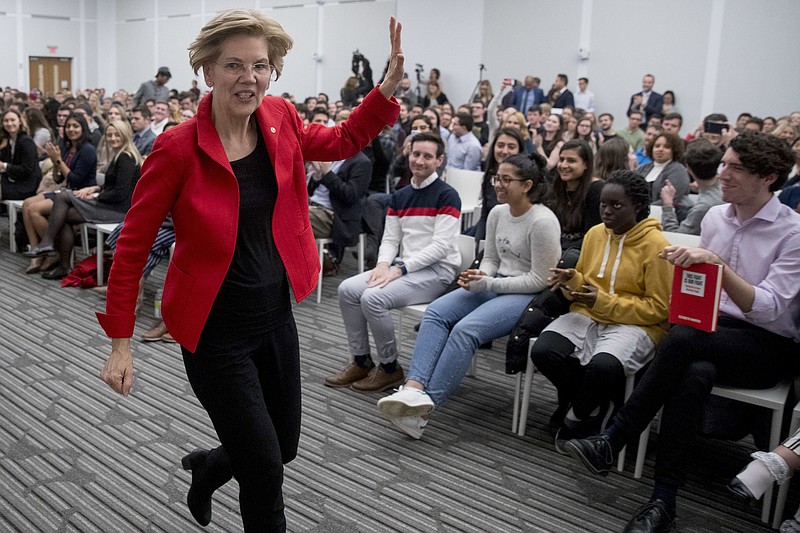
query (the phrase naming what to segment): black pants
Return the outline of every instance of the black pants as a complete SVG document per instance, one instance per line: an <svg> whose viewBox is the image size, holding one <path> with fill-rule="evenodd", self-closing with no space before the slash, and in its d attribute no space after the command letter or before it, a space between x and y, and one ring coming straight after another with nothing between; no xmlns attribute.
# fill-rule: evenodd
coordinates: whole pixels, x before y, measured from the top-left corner
<svg viewBox="0 0 800 533"><path fill-rule="evenodd" d="M603 401L610 400L619 406L624 395L625 376L623 367L619 360L611 354L603 352L595 354L587 365L583 366L577 358L572 356L576 346L565 337L555 332L545 330L535 342L530 356L536 366L553 384L557 388L559 405L564 406L572 404L574 414L579 418L584 419Z"/></svg>
<svg viewBox="0 0 800 533"><path fill-rule="evenodd" d="M688 453L700 430L704 405L715 382L737 387L758 389L772 387L789 374L789 356L798 348L791 340L738 320L722 317L715 333L708 333L686 326L674 326L657 349L656 356L629 399L614 419L614 431L619 430L628 442L635 439L663 406L655 475L657 479L679 486L683 484Z"/></svg>
<svg viewBox="0 0 800 533"><path fill-rule="evenodd" d="M202 337L196 354L182 349L186 371L193 390L213 423L221 445L208 456L217 464L207 466L211 470L219 470L220 466L228 464L240 487L239 501L245 532L285 532L286 526L282 493L283 465L295 458L299 439L301 412L298 338L294 320L290 317L287 322L264 334L221 340Z"/></svg>

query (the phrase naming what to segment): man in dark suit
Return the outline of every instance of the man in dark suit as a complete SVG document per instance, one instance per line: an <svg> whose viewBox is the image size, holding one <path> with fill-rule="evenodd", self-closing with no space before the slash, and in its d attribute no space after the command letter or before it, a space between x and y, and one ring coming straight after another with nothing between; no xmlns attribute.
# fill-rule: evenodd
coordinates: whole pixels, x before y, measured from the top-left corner
<svg viewBox="0 0 800 533"><path fill-rule="evenodd" d="M372 163L367 156L360 152L354 156L345 160L331 163L327 162L312 162L311 178L308 183L309 199L309 215L315 238L333 238L333 243L329 249L333 261L337 263L341 260L345 247L355 245L358 241L358 236L361 231L361 221L368 188L372 177Z"/></svg>
<svg viewBox="0 0 800 533"><path fill-rule="evenodd" d="M629 111L638 111L642 113L644 118L640 127L644 130L650 119L653 115L661 116L663 105L663 95L653 91L654 81L654 76L651 74L647 74L643 77L642 84L642 91L634 94L630 97Z"/></svg>
<svg viewBox="0 0 800 533"><path fill-rule="evenodd" d="M531 106L540 104L545 102L545 97L542 89L538 87L539 83L539 79L529 75L524 78L524 85L519 85L514 89L511 104L517 110L525 114Z"/></svg>
<svg viewBox="0 0 800 533"><path fill-rule="evenodd" d="M553 94L555 95L555 99L552 105L553 108L563 108L568 106L574 108L574 97L572 92L567 88L568 84L568 78L566 74L560 73L557 76L553 86Z"/></svg>
<svg viewBox="0 0 800 533"><path fill-rule="evenodd" d="M156 135L150 127L151 121L151 115L149 110L146 105L134 107L130 114L130 122L134 134L133 141L135 146L143 157L150 155Z"/></svg>

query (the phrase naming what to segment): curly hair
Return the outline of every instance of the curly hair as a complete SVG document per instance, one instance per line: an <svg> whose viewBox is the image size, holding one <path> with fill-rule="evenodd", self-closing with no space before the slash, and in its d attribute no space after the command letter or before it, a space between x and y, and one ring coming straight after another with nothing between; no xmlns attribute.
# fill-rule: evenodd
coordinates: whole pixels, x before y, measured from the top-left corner
<svg viewBox="0 0 800 533"><path fill-rule="evenodd" d="M773 174L777 175L777 179L770 185L769 190L773 192L781 188L786 181L795 161L795 157L786 142L772 135L759 132L744 132L731 140L730 147L737 154L742 165L746 170L763 178Z"/></svg>
<svg viewBox="0 0 800 533"><path fill-rule="evenodd" d="M547 161L540 155L535 152L529 155L523 154L516 154L508 157L503 163L515 167L520 178L527 181L532 181L532 186L527 193L530 201L533 204L541 203L545 197L547 192L547 183L544 177L546 172Z"/></svg>
<svg viewBox="0 0 800 533"><path fill-rule="evenodd" d="M664 137L672 153L672 161L680 161L683 155L685 149L684 145L684 141L680 139L677 135L665 132L661 132L654 137L652 139L647 145L645 149L645 154L651 159L653 159L653 148L658 139Z"/></svg>
<svg viewBox="0 0 800 533"><path fill-rule="evenodd" d="M607 184L619 184L623 189L626 197L630 199L634 206L639 206L636 210L636 219L637 223L648 217L650 213L650 189L645 179L634 172L626 170L618 170L611 173L606 181Z"/></svg>

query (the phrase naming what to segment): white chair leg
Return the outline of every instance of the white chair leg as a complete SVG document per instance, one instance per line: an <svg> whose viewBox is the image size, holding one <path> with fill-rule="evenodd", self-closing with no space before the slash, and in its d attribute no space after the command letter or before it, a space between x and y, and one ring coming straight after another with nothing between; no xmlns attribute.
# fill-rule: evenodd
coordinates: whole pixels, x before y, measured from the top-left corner
<svg viewBox="0 0 800 533"><path fill-rule="evenodd" d="M469 368L466 376L473 377L477 374L477 360L478 356L476 351L471 360Z"/></svg>
<svg viewBox="0 0 800 533"><path fill-rule="evenodd" d="M634 475L634 479L640 479L643 474L643 467L646 455L647 448L652 425L652 421L640 435L639 438Z"/></svg>
<svg viewBox="0 0 800 533"><path fill-rule="evenodd" d="M324 250L324 241L318 240L320 269L318 277L317 293L316 302L317 304L321 303L321 297L323 274Z"/></svg>
<svg viewBox="0 0 800 533"><path fill-rule="evenodd" d="M528 356L525 374L523 391L519 417L518 427L517 436L524 436L526 429L533 376L535 369L532 360Z"/></svg>
<svg viewBox="0 0 800 533"><path fill-rule="evenodd" d="M7 202L7 207L9 222L9 242L10 250L13 254L17 252L17 248L15 238L15 229L16 225L17 213L16 207Z"/></svg>
<svg viewBox="0 0 800 533"><path fill-rule="evenodd" d="M358 248L358 253L357 251L358 259L359 273L363 273L365 270L365 233L359 233Z"/></svg>
<svg viewBox="0 0 800 533"><path fill-rule="evenodd" d="M521 372L518 372L515 377L514 401L512 415L512 427L511 429L512 433L517 433L518 429L520 405L521 400L520 397L522 386L522 380L525 373Z"/></svg>

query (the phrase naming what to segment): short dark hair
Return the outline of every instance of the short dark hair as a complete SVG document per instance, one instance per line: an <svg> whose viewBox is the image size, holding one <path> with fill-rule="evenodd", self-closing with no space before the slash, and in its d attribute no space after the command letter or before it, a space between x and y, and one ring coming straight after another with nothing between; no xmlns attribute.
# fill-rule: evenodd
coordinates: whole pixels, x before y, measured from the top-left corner
<svg viewBox="0 0 800 533"><path fill-rule="evenodd" d="M539 104L536 104L532 105L525 111L523 112L536 112L541 113L541 107Z"/></svg>
<svg viewBox="0 0 800 533"><path fill-rule="evenodd" d="M787 179L788 175L795 163L795 158L787 143L775 136L759 132L745 132L731 139L730 148L736 152L742 165L748 171L761 177L766 177L776 173L777 179L770 185L769 190L773 192L781 188Z"/></svg>
<svg viewBox="0 0 800 533"><path fill-rule="evenodd" d="M676 135L662 131L662 132L656 135L645 148L645 155L652 159L653 157L653 147L659 138L665 138L672 152L672 161L680 161L683 155L685 149L684 142L681 138Z"/></svg>
<svg viewBox="0 0 800 533"><path fill-rule="evenodd" d="M758 131L762 131L763 129L764 121L761 119L757 117L751 117L747 122L746 124L756 124L758 127Z"/></svg>
<svg viewBox="0 0 800 533"><path fill-rule="evenodd" d="M650 213L650 188L644 177L628 170L616 170L609 175L606 184L616 184L622 187L626 196L631 200L634 205L640 205L636 212L636 221L639 222L648 217Z"/></svg>
<svg viewBox="0 0 800 533"><path fill-rule="evenodd" d="M742 114L741 112L737 118L737 121L743 117L747 117L748 119L753 118L753 115L747 112L743 112Z"/></svg>
<svg viewBox="0 0 800 533"><path fill-rule="evenodd" d="M713 113L708 115L704 118L704 122L727 122L728 120L726 115L721 113Z"/></svg>
<svg viewBox="0 0 800 533"><path fill-rule="evenodd" d="M614 117L611 113L605 112L603 113L602 113L598 116L598 120L604 116L608 116L612 121L612 122L614 121Z"/></svg>
<svg viewBox="0 0 800 533"><path fill-rule="evenodd" d="M589 81L588 78L584 77L577 78L579 82L582 81L586 82L588 85Z"/></svg>
<svg viewBox="0 0 800 533"><path fill-rule="evenodd" d="M433 133L439 134L439 132L433 130L433 124L430 119L430 118L424 115L425 114L420 114L412 119L411 122L412 127L413 127L413 123L420 120L426 123Z"/></svg>
<svg viewBox="0 0 800 533"><path fill-rule="evenodd" d="M706 139L700 138L689 143L683 158L683 162L690 168L695 178L699 180L711 180L717 175L717 171L723 155L719 148Z"/></svg>
<svg viewBox="0 0 800 533"><path fill-rule="evenodd" d="M633 114L639 114L642 118L644 117L644 113L641 111L633 109L629 109L627 112L627 116L630 118Z"/></svg>
<svg viewBox="0 0 800 533"><path fill-rule="evenodd" d="M435 143L437 147L436 152L437 159L443 155L444 155L445 147L444 143L440 136L436 134L429 132L421 132L416 135L412 137L411 143L411 147L413 150L413 145L418 142L430 142Z"/></svg>
<svg viewBox="0 0 800 533"><path fill-rule="evenodd" d="M138 112L140 112L143 118L150 119L151 117L151 113L149 108L145 105L141 105L134 107L131 111L131 113Z"/></svg>
<svg viewBox="0 0 800 533"><path fill-rule="evenodd" d="M683 120L683 118L681 114L677 112L670 112L663 116L662 122L666 120L678 119L682 126Z"/></svg>
<svg viewBox="0 0 800 533"><path fill-rule="evenodd" d="M558 76L557 77L562 80L566 87L567 84L568 86L568 77L566 74L560 73L556 75Z"/></svg>
<svg viewBox="0 0 800 533"><path fill-rule="evenodd" d="M474 125L474 121L471 114L460 112L455 115L459 119L459 123L467 129L467 131L471 131Z"/></svg>

